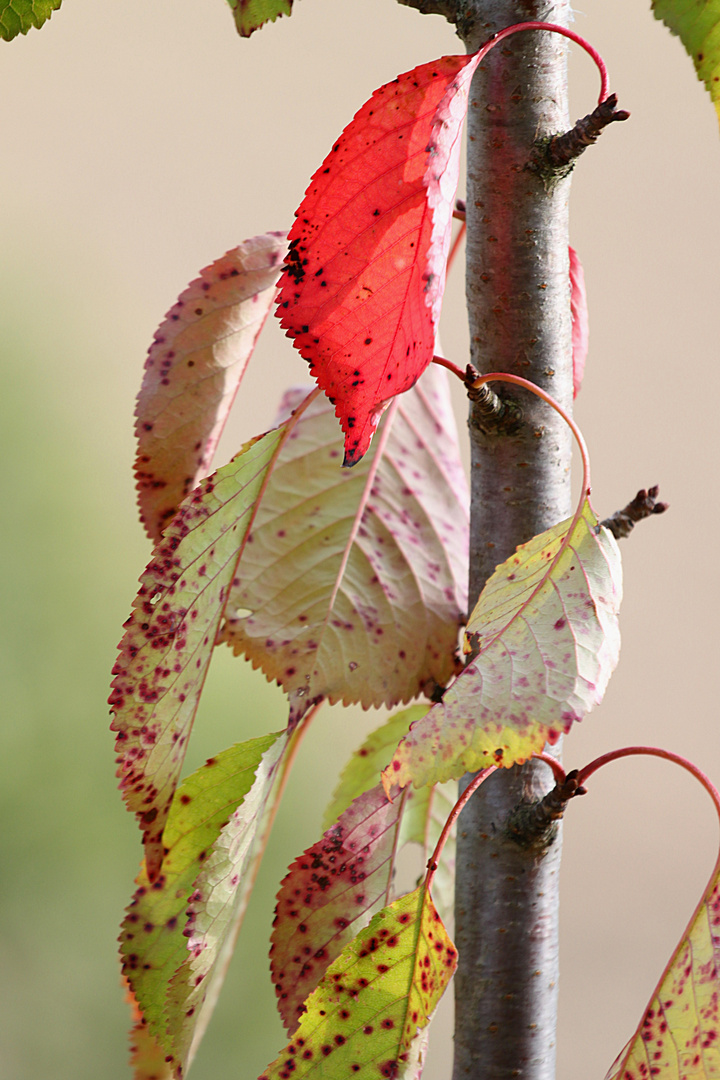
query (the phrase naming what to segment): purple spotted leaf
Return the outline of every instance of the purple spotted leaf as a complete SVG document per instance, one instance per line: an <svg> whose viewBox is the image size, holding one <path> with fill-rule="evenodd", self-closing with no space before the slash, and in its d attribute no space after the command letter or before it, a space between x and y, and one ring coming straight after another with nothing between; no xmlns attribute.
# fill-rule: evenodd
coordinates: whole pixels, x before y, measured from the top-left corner
<svg viewBox="0 0 720 1080"><path fill-rule="evenodd" d="M447 681L456 669L457 632L465 611L467 552L467 494L444 372L434 365L413 390L399 398L385 419L371 454L354 470L341 470L342 444L330 404L320 396L304 413L281 451L244 552L220 637L278 682L289 695L291 721L296 721L319 698L371 706L393 706ZM297 394L286 399L289 409L301 399Z"/></svg>
<svg viewBox="0 0 720 1080"><path fill-rule="evenodd" d="M409 727L427 713L430 705L415 705L396 713L370 735L353 754L343 771L331 801L324 815L324 827L329 828L356 798L376 784L382 771L392 758L398 743L407 734ZM450 782L420 789L408 789L401 821L397 845L399 852L408 844L419 845L422 854L418 864L418 873L424 868L433 852L441 831L457 799L457 782ZM455 828L446 842L433 883L434 900L443 920L451 916L454 897Z"/></svg>
<svg viewBox="0 0 720 1080"><path fill-rule="evenodd" d="M137 401L135 430L138 444L135 470L141 519L151 539L157 542L182 501L208 471L229 410L273 300L286 242L285 233L272 232L247 240L205 268L180 296L157 330L146 361L144 379Z"/></svg>
<svg viewBox="0 0 720 1080"><path fill-rule="evenodd" d="M329 966L375 912L388 904L398 842L399 829L405 798L389 801L380 783L378 773L375 786L354 800L322 838L292 863L278 893L271 942L271 969L281 1016L290 1034L296 1029L304 1009L303 1002L315 988Z"/></svg>
<svg viewBox="0 0 720 1080"><path fill-rule="evenodd" d="M720 1073L720 859L709 884L678 946L669 962L634 1034L607 1074L606 1080L714 1080Z"/></svg>
<svg viewBox="0 0 720 1080"><path fill-rule="evenodd" d="M418 1032L425 1028L456 967L457 954L424 884L380 911L334 961L309 999L291 1043L264 1072L259 1080L281 1080L290 1076L295 1080L353 1076L361 1080L418 1076L422 1045L417 1042Z"/></svg>
<svg viewBox="0 0 720 1080"><path fill-rule="evenodd" d="M148 876L152 882L159 873L163 857L163 832L184 758L187 743L230 588L266 476L288 427L273 431L246 446L229 464L204 481L181 507L152 555L120 644L111 697L120 785L129 810L136 814L142 831Z"/></svg>
<svg viewBox="0 0 720 1080"><path fill-rule="evenodd" d="M447 56L404 73L375 91L347 126L311 180L289 235L289 251L280 285L278 318L332 403L345 435L345 465L355 465L366 453L381 415L393 397L410 389L432 360L444 288L459 167L462 126L468 106L469 85L482 54L471 56Z"/></svg>
<svg viewBox="0 0 720 1080"><path fill-rule="evenodd" d="M619 654L618 612L622 593L621 559L615 539L598 521L586 499L579 517L561 523L533 538L496 569L486 585L466 627L470 647L478 653L437 704L412 727L383 775L387 791L412 783L419 786L455 778L494 764L509 767L522 761L567 730L601 700Z"/></svg>
<svg viewBox="0 0 720 1080"><path fill-rule="evenodd" d="M168 983L188 958L187 907L222 831L241 806L248 838L262 840L262 810L286 740L275 733L231 747L213 758L180 784L173 799L162 839L166 851L161 875L151 884L143 866L137 879L136 890L122 925L120 939L123 972L135 1001L142 1027L162 1048L163 1060L176 1052L167 1029L167 1007ZM237 897L242 899L242 911L250 893L250 875L238 875ZM152 1060L152 1042L139 1036L141 1061Z"/></svg>

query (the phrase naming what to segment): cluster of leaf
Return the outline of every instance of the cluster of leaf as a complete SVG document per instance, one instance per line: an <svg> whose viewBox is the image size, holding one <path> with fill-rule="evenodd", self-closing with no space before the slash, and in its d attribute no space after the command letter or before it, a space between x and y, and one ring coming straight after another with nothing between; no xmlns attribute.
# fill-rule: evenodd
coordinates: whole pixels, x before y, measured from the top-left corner
<svg viewBox="0 0 720 1080"><path fill-rule="evenodd" d="M122 929L120 954L135 1012L133 1059L137 1078L183 1077L214 1006L297 741L322 701L393 707L424 695L436 704L415 705L392 716L352 757L327 813L324 836L294 861L279 889L271 952L272 974L290 1043L260 1078L338 1075L419 1077L429 1019L456 966L456 953L442 922L452 904L452 842L446 844L431 896L428 877L404 897L392 894L397 853L410 842L430 856L454 801L452 785L465 771L518 764L556 738L600 701L619 653L620 562L615 543L584 498L573 518L532 539L495 570L466 623L464 668L457 654L458 630L466 621L467 495L443 370L431 366L445 279L468 87L481 55L445 57L414 69L377 90L348 125L312 179L289 236L268 232L233 249L202 272L168 312L150 348L137 410L137 479L141 517L155 545L121 643L111 694L121 790L142 831L146 855ZM719 889L716 875L649 1008L641 1028L611 1071L611 1080L650 1076L707 1077L717 1074ZM185 752L213 650L224 642L284 688L290 708L287 729L230 748L181 781ZM244 445L229 464L210 474L213 453L263 322L276 299L281 323L310 368L319 389L285 394L275 428ZM691 49L699 72L717 99L719 3L655 2L656 11ZM61 0L0 0L0 34L9 39L45 22ZM241 35L291 11L292 0L229 0ZM577 393L588 335L579 262L570 252Z"/></svg>

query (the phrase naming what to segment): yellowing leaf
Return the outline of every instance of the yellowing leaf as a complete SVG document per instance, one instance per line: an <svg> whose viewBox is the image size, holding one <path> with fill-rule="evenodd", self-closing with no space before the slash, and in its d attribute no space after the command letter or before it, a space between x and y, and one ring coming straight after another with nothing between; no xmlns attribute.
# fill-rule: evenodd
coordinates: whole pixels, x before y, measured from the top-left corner
<svg viewBox="0 0 720 1080"><path fill-rule="evenodd" d="M703 81L720 116L720 0L652 0L653 13L675 34L679 36L687 52L692 59L699 79Z"/></svg>
<svg viewBox="0 0 720 1080"><path fill-rule="evenodd" d="M138 449L135 468L141 517L150 538L157 541L181 502L208 471L229 410L273 300L286 240L285 233L273 232L248 239L204 269L180 296L157 330L146 361L144 377L135 412Z"/></svg>
<svg viewBox="0 0 720 1080"><path fill-rule="evenodd" d="M619 653L618 613L622 590L620 554L613 536L600 525L586 500L579 519L563 522L521 546L489 579L467 626L468 637L478 654L444 695L444 699L412 727L383 776L387 789L412 783L419 786L462 776L467 771L478 771L492 764L508 766L523 761L578 721L602 698Z"/></svg>
<svg viewBox="0 0 720 1080"><path fill-rule="evenodd" d="M353 471L341 470L342 443L330 403L320 397L304 412L281 450L240 564L220 637L284 687L289 696L291 721L297 720L319 698L371 706L392 705L408 700L438 683L445 684L454 671L458 628L465 608L467 553L467 496L444 371L434 367L389 411L372 451ZM291 408L299 399L297 395L285 403Z"/></svg>
<svg viewBox="0 0 720 1080"><path fill-rule="evenodd" d="M137 879L137 888L123 923L120 939L123 971L140 1012L141 1025L136 1029L138 1061L153 1060L152 1041L142 1036L145 1030L163 1047L163 1059L173 1048L166 1030L167 984L187 959L188 946L186 909L215 842L239 807L248 797L253 804L266 797L267 779L274 774L274 765L286 742L275 733L232 747L212 759L180 784L171 806L163 837L166 850L162 874L151 884L143 867ZM259 813L247 827L257 831L262 821ZM247 891L248 881L238 883L238 890ZM259 770L265 754L270 762L270 769L266 764Z"/></svg>
<svg viewBox="0 0 720 1080"><path fill-rule="evenodd" d="M187 923L184 931L188 951L168 987L166 1013L168 1038L176 1077L183 1077L214 1007L235 942L236 932L248 902L252 879L247 877L257 843L264 840L265 822L271 790L287 742L284 738L273 735L264 738L272 741L258 765L253 784L218 835L196 880L187 908ZM259 747L264 740L253 740Z"/></svg>
<svg viewBox="0 0 720 1080"><path fill-rule="evenodd" d="M307 1010L292 1041L259 1080L276 1080L354 1076L361 1080L375 1080L379 1077L397 1077L408 1067L417 1075L418 1031L425 1027L456 967L457 953L424 885L382 910L335 961L306 1003Z"/></svg>
<svg viewBox="0 0 720 1080"><path fill-rule="evenodd" d="M115 715L111 728L117 732L118 776L128 808L136 813L143 835L149 880L155 880L163 859L162 835L227 598L265 476L285 434L278 429L249 444L226 466L202 483L181 508L153 553L121 642L110 702Z"/></svg>
<svg viewBox="0 0 720 1080"><path fill-rule="evenodd" d="M611 1068L605 1080L716 1080L720 1075L720 867L716 867L713 877L649 1004L637 1031Z"/></svg>

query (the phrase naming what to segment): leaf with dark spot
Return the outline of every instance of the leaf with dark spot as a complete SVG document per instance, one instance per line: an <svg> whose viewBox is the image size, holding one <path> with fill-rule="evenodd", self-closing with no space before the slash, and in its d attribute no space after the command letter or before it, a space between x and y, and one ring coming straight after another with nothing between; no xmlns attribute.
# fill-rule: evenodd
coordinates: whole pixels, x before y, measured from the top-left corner
<svg viewBox="0 0 720 1080"><path fill-rule="evenodd" d="M494 764L507 767L523 761L549 741L553 742L601 700L619 654L618 612L622 593L621 561L617 544L609 531L601 526L586 499L579 517L561 523L531 539L499 566L488 580L465 630L471 647L479 653L427 714L412 727L382 776L387 790L413 782L417 787L475 772Z"/></svg>
<svg viewBox="0 0 720 1080"><path fill-rule="evenodd" d="M448 56L405 73L377 90L351 121L313 177L289 235L292 255L282 276L278 317L297 349L310 364L313 375L336 408L345 438L345 465L355 465L365 454L382 413L393 397L411 388L432 359L443 293L459 167L460 133L467 107L468 87L480 57Z"/></svg>
<svg viewBox="0 0 720 1080"><path fill-rule="evenodd" d="M661 19L670 30L680 38L688 54L693 61L697 75L709 92L717 113L720 118L720 0L652 0L652 8L656 18Z"/></svg>
<svg viewBox="0 0 720 1080"><path fill-rule="evenodd" d="M424 885L380 911L330 966L320 984L306 1002L307 1009L290 1044L262 1074L261 1080L298 1080L353 1076L361 1080L379 1080L383 1077L400 1077L408 1067L412 1076L419 1076L418 1053L422 1056L422 1045L417 1042L418 1032L425 1028L455 969L458 955Z"/></svg>
<svg viewBox="0 0 720 1080"><path fill-rule="evenodd" d="M180 296L156 331L145 365L143 384L137 400L135 430L138 446L135 468L140 516L151 539L157 541L184 498L208 472L230 408L274 298L283 254L287 246L285 233L272 232L247 240L205 268Z"/></svg>
<svg viewBox="0 0 720 1080"><path fill-rule="evenodd" d="M141 578L141 586L120 645L111 698L120 785L129 810L135 813L142 831L149 878L156 879L163 857L162 835L183 762L189 737L229 591L266 476L288 427L249 443L230 463L204 482L182 505L153 554L152 560Z"/></svg>

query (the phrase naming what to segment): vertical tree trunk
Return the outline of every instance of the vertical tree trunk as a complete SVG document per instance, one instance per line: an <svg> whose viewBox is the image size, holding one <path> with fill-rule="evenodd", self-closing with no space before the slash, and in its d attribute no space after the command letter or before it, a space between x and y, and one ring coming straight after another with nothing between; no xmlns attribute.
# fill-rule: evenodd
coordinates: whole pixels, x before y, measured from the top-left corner
<svg viewBox="0 0 720 1080"><path fill-rule="evenodd" d="M472 85L468 124L467 241L467 287L472 363L482 372L496 370L517 373L543 386L568 408L572 405L571 332L568 274L567 179L549 187L527 165L536 139L567 129L566 41L557 35L528 31L507 39L488 55ZM557 925L560 842L559 831L525 847L506 833L508 818L519 803L540 798L551 784L546 766L537 763L493 775L469 804L459 822L455 937L461 959L455 982L456 1022L454 1080L553 1080L555 1073L555 1042L558 969ZM570 514L570 435L555 413L533 396L498 382L496 392L519 405L523 417L514 429L487 426L475 405L470 412L472 479L470 594L472 604L492 570L521 543ZM466 0L457 25L468 51L474 52L493 32L518 21L539 19L567 24L570 9L566 0Z"/></svg>

